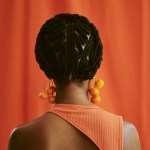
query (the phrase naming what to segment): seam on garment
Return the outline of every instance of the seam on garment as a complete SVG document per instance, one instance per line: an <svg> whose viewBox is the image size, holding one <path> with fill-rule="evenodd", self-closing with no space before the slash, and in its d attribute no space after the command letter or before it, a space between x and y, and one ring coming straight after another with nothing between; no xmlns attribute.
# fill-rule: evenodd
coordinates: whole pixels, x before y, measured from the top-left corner
<svg viewBox="0 0 150 150"><path fill-rule="evenodd" d="M123 130L123 117L121 115L119 118L119 123L120 121L119 126L119 131L120 129L119 133L120 133L122 138L119 140L120 148L122 150L123 150L123 133L124 135Z"/></svg>

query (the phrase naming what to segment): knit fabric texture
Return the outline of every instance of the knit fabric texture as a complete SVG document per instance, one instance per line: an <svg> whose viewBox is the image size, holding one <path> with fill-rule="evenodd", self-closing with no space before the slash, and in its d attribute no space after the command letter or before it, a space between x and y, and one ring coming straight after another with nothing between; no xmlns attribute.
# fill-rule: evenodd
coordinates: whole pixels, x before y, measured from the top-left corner
<svg viewBox="0 0 150 150"><path fill-rule="evenodd" d="M83 133L95 143L100 150L122 150L123 148L123 120L121 116L118 116L108 112L95 105L83 105L65 104L56 104L48 111L55 114L59 116L68 122Z"/></svg>

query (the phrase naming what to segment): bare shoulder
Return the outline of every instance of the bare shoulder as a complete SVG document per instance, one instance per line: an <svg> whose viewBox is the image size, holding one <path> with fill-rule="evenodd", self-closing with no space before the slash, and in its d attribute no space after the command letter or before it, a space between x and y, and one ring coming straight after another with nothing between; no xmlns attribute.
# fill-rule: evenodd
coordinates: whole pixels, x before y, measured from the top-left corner
<svg viewBox="0 0 150 150"><path fill-rule="evenodd" d="M40 117L32 121L17 127L13 130L10 136L10 139L8 145L8 150L21 150L26 149L30 150L30 149L34 150L35 149L37 150L42 149L39 145L43 146L45 144L44 141L46 139L42 138L46 136L43 134L47 133L45 132L48 121L47 120L49 120L49 122L51 122L50 119L47 119L49 117L45 114ZM37 142L39 144L38 146Z"/></svg>
<svg viewBox="0 0 150 150"><path fill-rule="evenodd" d="M135 150L141 150L140 142L138 133L134 125L128 122L124 121L123 124L124 135L123 138L123 150L132 150L130 149Z"/></svg>
<svg viewBox="0 0 150 150"><path fill-rule="evenodd" d="M21 149L21 147L22 143L21 145L22 138L19 137L21 137L21 133L19 128L17 128L13 129L13 131L11 133L8 145L8 150L17 150Z"/></svg>

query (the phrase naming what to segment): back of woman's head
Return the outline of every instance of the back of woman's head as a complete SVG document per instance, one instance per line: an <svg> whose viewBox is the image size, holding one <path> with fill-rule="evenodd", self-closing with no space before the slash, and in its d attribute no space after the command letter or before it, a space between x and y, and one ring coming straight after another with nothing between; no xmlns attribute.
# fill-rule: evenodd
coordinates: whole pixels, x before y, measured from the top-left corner
<svg viewBox="0 0 150 150"><path fill-rule="evenodd" d="M74 79L83 80L92 79L95 74L97 70L100 66L102 58L102 44L97 30L94 25L90 23L88 19L82 16L75 14L59 14L54 17L46 21L46 22L42 27L37 37L36 45L35 50L36 59L40 67L45 73L48 78L58 80L69 80Z"/></svg>

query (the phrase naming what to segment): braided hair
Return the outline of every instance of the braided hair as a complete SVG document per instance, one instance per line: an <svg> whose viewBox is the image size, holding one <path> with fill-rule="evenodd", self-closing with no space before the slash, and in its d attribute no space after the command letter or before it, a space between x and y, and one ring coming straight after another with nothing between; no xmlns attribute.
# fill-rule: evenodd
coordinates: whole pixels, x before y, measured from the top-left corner
<svg viewBox="0 0 150 150"><path fill-rule="evenodd" d="M92 79L100 65L102 60L103 48L99 34L95 26L86 18L77 14L59 14L54 17L48 20L43 25L37 37L35 48L35 53L37 62L38 62L40 67L45 73L48 78L62 81L65 80L77 79L82 81L85 80Z"/></svg>

